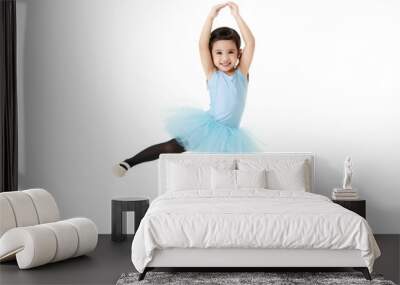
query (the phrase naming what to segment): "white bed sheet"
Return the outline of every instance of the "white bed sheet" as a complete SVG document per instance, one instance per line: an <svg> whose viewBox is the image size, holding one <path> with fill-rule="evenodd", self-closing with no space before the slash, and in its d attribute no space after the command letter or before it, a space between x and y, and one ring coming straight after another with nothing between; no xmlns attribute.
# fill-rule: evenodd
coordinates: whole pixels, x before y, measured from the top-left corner
<svg viewBox="0 0 400 285"><path fill-rule="evenodd" d="M358 249L367 266L372 273L374 260L380 256L380 252L367 221L360 216L334 203L325 196L306 192L257 189L243 189L236 191L227 190L210 191L193 190L165 193L154 200L137 230L132 245L132 261L136 269L141 273L152 258L155 249L176 248L262 248L321 249Z"/></svg>

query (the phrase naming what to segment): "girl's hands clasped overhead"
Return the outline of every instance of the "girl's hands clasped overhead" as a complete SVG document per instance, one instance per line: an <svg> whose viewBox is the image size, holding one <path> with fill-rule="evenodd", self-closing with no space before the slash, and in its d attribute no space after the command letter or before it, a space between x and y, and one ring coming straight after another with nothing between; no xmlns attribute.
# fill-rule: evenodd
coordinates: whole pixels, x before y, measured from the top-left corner
<svg viewBox="0 0 400 285"><path fill-rule="evenodd" d="M210 17L215 18L218 14L220 10L228 5L228 3L223 3L216 5L214 7L213 6L209 14Z"/></svg>
<svg viewBox="0 0 400 285"><path fill-rule="evenodd" d="M231 11L232 16L237 17L235 16L239 16L239 8L237 4L231 1L230 1L226 3L229 7Z"/></svg>
<svg viewBox="0 0 400 285"><path fill-rule="evenodd" d="M230 8L232 16L234 16L234 17L239 15L239 8L237 4L231 1L230 1L216 5L211 9L210 14L211 17L214 18L217 16L220 10L227 6Z"/></svg>

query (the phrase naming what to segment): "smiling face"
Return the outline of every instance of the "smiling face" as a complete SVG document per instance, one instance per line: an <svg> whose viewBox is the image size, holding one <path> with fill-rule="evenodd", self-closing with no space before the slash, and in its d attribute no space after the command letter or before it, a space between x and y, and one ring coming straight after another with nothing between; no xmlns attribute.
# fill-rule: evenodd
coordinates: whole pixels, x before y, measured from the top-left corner
<svg viewBox="0 0 400 285"><path fill-rule="evenodd" d="M234 40L218 40L213 43L212 50L212 57L214 65L221 71L228 72L232 71L237 63L239 56L239 51L236 46Z"/></svg>

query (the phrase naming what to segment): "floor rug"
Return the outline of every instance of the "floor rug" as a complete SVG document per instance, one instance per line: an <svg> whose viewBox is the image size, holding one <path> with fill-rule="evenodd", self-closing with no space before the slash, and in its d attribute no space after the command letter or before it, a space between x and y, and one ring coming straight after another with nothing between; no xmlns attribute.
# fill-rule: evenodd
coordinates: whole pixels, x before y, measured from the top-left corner
<svg viewBox="0 0 400 285"><path fill-rule="evenodd" d="M231 285L236 284L245 285L249 284L286 285L309 284L314 284L343 285L352 284L395 285L393 281L385 280L381 274L371 274L372 281L366 280L361 272L159 272L151 271L146 274L145 279L138 281L139 273L125 273L121 275L116 284L117 285L155 284L160 285L169 284L173 285L196 284Z"/></svg>

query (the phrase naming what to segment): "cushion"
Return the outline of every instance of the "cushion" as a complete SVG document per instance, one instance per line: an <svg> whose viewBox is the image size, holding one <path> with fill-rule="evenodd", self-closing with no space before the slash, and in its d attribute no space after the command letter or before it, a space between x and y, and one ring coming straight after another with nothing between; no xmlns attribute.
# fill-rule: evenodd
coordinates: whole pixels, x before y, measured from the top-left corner
<svg viewBox="0 0 400 285"><path fill-rule="evenodd" d="M209 175L210 167L205 167L185 166L179 164L171 163L169 166L169 173L168 180L167 191L182 191L192 189L207 189L210 187L209 180L210 173Z"/></svg>
<svg viewBox="0 0 400 285"><path fill-rule="evenodd" d="M211 168L222 169L234 169L236 163L232 160L225 161L223 160L214 161L204 160L199 160L195 162L188 160L177 160L173 162L169 161L166 166L167 170L167 175L166 184L167 191L180 191L198 189L205 189L209 190L211 187Z"/></svg>
<svg viewBox="0 0 400 285"><path fill-rule="evenodd" d="M240 188L267 188L267 173L266 169L256 170L242 170L238 169L240 170L236 170L237 178L237 187Z"/></svg>
<svg viewBox="0 0 400 285"><path fill-rule="evenodd" d="M280 190L305 191L310 191L309 169L307 160L285 159L273 160L275 159L238 159L238 170L260 170L265 169L267 177L267 189Z"/></svg>
<svg viewBox="0 0 400 285"><path fill-rule="evenodd" d="M14 213L12 207L10 203L6 197L0 193L0 218L1 216L0 223L0 237L6 232L10 229L14 228L17 226Z"/></svg>
<svg viewBox="0 0 400 285"><path fill-rule="evenodd" d="M94 250L98 241L98 231L96 226L91 220L84 218L74 218L66 220L50 223L24 227L19 227L8 230L0 239L0 261L9 260L16 257L18 265L20 269L26 269L36 267L44 264L82 255Z"/></svg>
<svg viewBox="0 0 400 285"><path fill-rule="evenodd" d="M267 184L266 169L257 170L237 170L223 169L219 169L211 168L211 190L224 190L228 189L233 190L239 190L242 188L266 188Z"/></svg>
<svg viewBox="0 0 400 285"><path fill-rule="evenodd" d="M33 189L23 190L22 192L29 195L29 196L34 203L36 212L38 217L39 224L46 223L54 222L60 220L60 215L58 207L56 202L53 196L47 191L43 189L39 188L35 188Z"/></svg>
<svg viewBox="0 0 400 285"><path fill-rule="evenodd" d="M225 189L236 189L236 170L230 169L220 169L212 168L211 171L211 188L212 190Z"/></svg>
<svg viewBox="0 0 400 285"><path fill-rule="evenodd" d="M33 202L29 195L28 195L22 191L13 191L9 192L4 192L0 195L7 200L11 207L14 215L15 222L17 227L25 226L29 226L38 224L39 222L38 216Z"/></svg>
<svg viewBox="0 0 400 285"><path fill-rule="evenodd" d="M15 227L27 226L31 226L44 223L53 222L60 220L60 214L56 202L51 194L44 189L36 188L37 189L32 189L20 191L13 191L0 193L0 215L2 218L0 224L0 237L8 230Z"/></svg>

